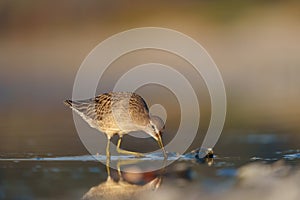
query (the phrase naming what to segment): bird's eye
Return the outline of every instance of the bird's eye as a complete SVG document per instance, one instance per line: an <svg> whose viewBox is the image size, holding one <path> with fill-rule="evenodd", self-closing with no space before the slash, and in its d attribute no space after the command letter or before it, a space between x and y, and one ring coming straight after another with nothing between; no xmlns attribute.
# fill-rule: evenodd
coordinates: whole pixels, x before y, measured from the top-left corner
<svg viewBox="0 0 300 200"><path fill-rule="evenodd" d="M155 130L155 129L154 125L151 125L153 130Z"/></svg>

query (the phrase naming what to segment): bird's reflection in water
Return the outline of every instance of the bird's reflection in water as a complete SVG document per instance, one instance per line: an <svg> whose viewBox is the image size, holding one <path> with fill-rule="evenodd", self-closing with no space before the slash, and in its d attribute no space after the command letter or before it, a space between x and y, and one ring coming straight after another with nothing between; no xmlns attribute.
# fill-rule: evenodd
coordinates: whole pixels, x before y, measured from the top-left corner
<svg viewBox="0 0 300 200"><path fill-rule="evenodd" d="M83 200L125 200L131 200L138 199L141 194L145 192L153 192L160 187L162 181L162 177L160 173L151 172L143 173L136 173L140 170L136 167L132 167L135 173L122 172L120 171L121 166L131 164L130 161L118 161L117 166L118 170L117 177L118 178L112 177L110 169L110 162L108 159L107 164L107 181L103 182L98 185L93 187L83 196Z"/></svg>
<svg viewBox="0 0 300 200"><path fill-rule="evenodd" d="M192 151L189 155L186 155L186 157L190 156L192 158L190 163L184 162L179 162L174 164L166 170L167 160L159 161L152 160L150 165L146 162L146 166L160 166L160 170L151 172L142 172L142 168L139 167L143 166L136 164L143 161L138 159L128 160L118 160L116 164L117 171L112 171L118 173L111 174L111 165L110 159L107 159L106 164L107 176L107 180L103 182L98 185L93 187L83 196L82 200L131 200L140 199L140 195L145 195L149 196L151 192L155 192L161 185L163 176L167 176L169 179L190 181L193 180L191 164L205 164L209 166L213 165L214 157L213 151L211 149L209 152L205 152L204 156L200 157ZM121 171L121 167L127 170Z"/></svg>

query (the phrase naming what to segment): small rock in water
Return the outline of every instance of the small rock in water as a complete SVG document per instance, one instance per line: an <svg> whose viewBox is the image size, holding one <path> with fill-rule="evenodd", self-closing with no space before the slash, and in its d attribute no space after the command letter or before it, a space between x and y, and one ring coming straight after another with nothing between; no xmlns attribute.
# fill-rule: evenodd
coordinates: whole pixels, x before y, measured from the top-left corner
<svg viewBox="0 0 300 200"><path fill-rule="evenodd" d="M184 155L185 157L190 158L195 158L199 161L204 163L208 163L208 165L212 165L214 156L213 150L210 148L200 148L195 150L194 150L189 153Z"/></svg>
<svg viewBox="0 0 300 200"><path fill-rule="evenodd" d="M214 158L214 154L212 148L201 148L197 150L196 151L196 155L195 155L197 159L203 159L210 158Z"/></svg>

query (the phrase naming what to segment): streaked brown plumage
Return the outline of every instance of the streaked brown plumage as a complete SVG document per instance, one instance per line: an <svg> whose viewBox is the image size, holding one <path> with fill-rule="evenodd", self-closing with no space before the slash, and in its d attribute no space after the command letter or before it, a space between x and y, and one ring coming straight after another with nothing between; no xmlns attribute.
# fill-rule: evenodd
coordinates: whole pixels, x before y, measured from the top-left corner
<svg viewBox="0 0 300 200"><path fill-rule="evenodd" d="M106 153L109 157L109 140L114 134L118 134L120 138L118 142L117 149L118 153L126 153L141 156L142 154L134 152L131 152L120 149L120 147L122 136L132 131L144 131L155 139L163 150L165 156L165 153L161 139L161 127L164 127L161 120L157 117L150 117L147 105L143 98L137 94L128 92L111 92L102 94L90 99L76 101L66 100L65 104L69 106L87 122L92 127L106 134L108 138L107 151Z"/></svg>

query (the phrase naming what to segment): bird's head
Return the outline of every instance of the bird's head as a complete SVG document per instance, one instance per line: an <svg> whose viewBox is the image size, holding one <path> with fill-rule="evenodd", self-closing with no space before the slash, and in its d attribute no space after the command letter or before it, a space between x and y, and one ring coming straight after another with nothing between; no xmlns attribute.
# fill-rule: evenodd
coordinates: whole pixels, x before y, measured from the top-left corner
<svg viewBox="0 0 300 200"><path fill-rule="evenodd" d="M146 128L146 132L152 137L156 140L158 140L158 137L161 136L162 133L165 127L163 120L160 117L156 116L151 116L149 122L149 123Z"/></svg>
<svg viewBox="0 0 300 200"><path fill-rule="evenodd" d="M157 141L160 147L161 148L162 148L164 155L166 158L166 153L164 149L164 144L163 146L161 135L165 127L163 120L160 117L156 116L151 116L149 122L149 124L147 126L147 130L146 132Z"/></svg>

